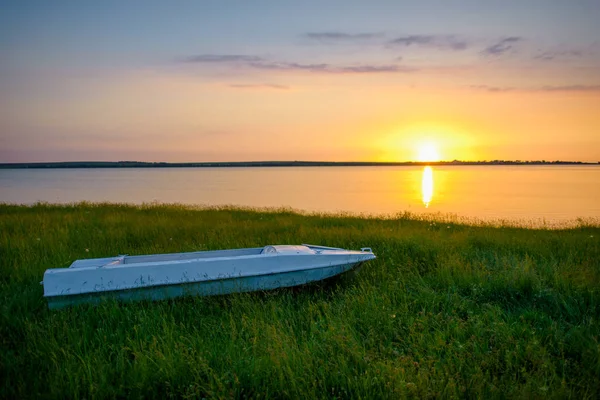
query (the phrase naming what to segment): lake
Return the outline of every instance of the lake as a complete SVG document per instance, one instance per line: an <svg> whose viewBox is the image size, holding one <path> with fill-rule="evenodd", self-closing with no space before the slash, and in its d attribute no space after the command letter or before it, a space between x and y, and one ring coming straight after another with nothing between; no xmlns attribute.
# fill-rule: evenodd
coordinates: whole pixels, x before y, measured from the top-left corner
<svg viewBox="0 0 600 400"><path fill-rule="evenodd" d="M285 207L312 212L342 212L377 214L393 214L406 211L414 213L451 213L463 217L491 220L503 219L558 224L566 223L577 218L600 218L600 166L588 165L584 166L460 166L428 167L295 167L243 168L151 168L113 169L26 169L0 170L0 202L31 204L40 201L55 203L68 203L81 201L142 203L146 202L177 203L196 205L233 205L257 207Z"/></svg>

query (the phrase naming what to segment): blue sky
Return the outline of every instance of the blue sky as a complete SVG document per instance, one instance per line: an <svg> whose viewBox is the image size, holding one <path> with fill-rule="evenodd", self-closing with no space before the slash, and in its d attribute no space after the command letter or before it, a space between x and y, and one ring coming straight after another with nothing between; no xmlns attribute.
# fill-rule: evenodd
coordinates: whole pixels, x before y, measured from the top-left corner
<svg viewBox="0 0 600 400"><path fill-rule="evenodd" d="M37 2L25 1L6 4L1 19L2 49L17 58L11 64L41 62L62 66L66 63L93 68L100 66L151 66L169 61L173 57L199 53L254 53L284 56L318 56L319 52L309 48L310 44L303 35L310 32L379 33L388 37L416 35L457 35L484 42L504 37L522 37L549 47L559 45L581 47L598 43L600 34L597 22L600 12L600 3L596 1L528 1L376 1L315 1L293 2L269 1L181 1L176 3L148 1L123 1L85 2L77 1Z"/></svg>
<svg viewBox="0 0 600 400"><path fill-rule="evenodd" d="M367 156L351 146L338 146L341 138L416 136L408 127L419 124L445 126L459 137L472 137L472 151L458 154L504 158L528 157L503 138L519 138L518 125L505 127L493 133L493 117L478 125L476 121L501 106L529 124L522 129L530 133L535 123L511 109L507 96L531 96L532 112L538 114L565 109L560 125L574 125L570 152L559 151L568 138L552 133L553 141L544 142L550 149L539 155L547 158L566 157L592 160L600 157L599 151L588 148L597 145L598 120L591 113L600 88L600 13L599 1L314 1L294 2L272 1L88 2L74 1L4 2L0 20L0 49L4 55L0 68L0 161L133 158L171 161L212 159L318 159L395 158L373 147ZM465 105L455 114L461 118L422 111L428 100L435 107L458 99ZM324 139L330 150L315 151L302 144L303 131ZM479 103L480 91L505 98L486 98L491 109L481 109L477 115L468 114L473 102ZM392 89L417 90L414 102L409 95L396 101ZM142 140L147 144L129 153L123 149ZM399 107L416 111L395 117L392 110ZM234 151L226 145L233 140L244 144ZM162 146L168 135L176 145ZM255 138L263 141L262 147L251 145ZM542 92L558 103L549 105ZM367 96L377 96L377 109ZM411 158L409 152L397 154L399 158ZM198 150L190 149L198 137ZM474 126L459 129L451 124Z"/></svg>

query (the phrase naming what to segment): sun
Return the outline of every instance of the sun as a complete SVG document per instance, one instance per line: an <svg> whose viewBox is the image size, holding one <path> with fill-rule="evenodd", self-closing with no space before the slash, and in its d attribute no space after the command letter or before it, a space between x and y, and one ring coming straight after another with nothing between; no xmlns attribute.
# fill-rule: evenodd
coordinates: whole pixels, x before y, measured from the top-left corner
<svg viewBox="0 0 600 400"><path fill-rule="evenodd" d="M428 162L439 161L440 157L436 145L432 143L427 143L419 145L418 152L417 160L421 162Z"/></svg>

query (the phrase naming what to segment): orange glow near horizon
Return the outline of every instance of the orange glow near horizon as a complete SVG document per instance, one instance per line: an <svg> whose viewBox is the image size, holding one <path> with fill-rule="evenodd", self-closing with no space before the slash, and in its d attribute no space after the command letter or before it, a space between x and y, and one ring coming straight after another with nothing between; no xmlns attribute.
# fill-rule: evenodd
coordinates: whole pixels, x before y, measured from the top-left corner
<svg viewBox="0 0 600 400"><path fill-rule="evenodd" d="M335 161L427 162L461 160L566 160L597 161L600 114L596 112L599 92L523 91L494 92L460 88L434 89L417 86L399 97L398 86L386 87L386 75L380 75L363 82L361 76L299 75L286 76L287 90L258 85L238 88L176 74L151 71L121 75L87 83L84 90L76 89L79 97L50 102L15 102L11 124L23 127L23 134L4 136L2 162L75 161L81 159L157 161L172 162L284 160ZM28 128L24 121L44 128L39 132ZM355 81L356 86L341 84Z"/></svg>

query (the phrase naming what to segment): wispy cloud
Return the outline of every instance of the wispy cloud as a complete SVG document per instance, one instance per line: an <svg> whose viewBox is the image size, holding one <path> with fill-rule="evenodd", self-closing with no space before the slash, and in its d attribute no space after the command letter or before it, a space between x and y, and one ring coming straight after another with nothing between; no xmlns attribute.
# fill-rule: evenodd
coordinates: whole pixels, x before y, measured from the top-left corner
<svg viewBox="0 0 600 400"><path fill-rule="evenodd" d="M525 40L521 37L512 36L514 37L508 37L504 38L489 46L483 49L482 54L486 56L500 56L514 51L516 44Z"/></svg>
<svg viewBox="0 0 600 400"><path fill-rule="evenodd" d="M529 92L596 92L600 91L600 85L560 85L554 86L550 85L526 88L509 87L482 85L470 85L469 87L473 89L484 90L490 92L510 92L514 91Z"/></svg>
<svg viewBox="0 0 600 400"><path fill-rule="evenodd" d="M513 87L503 87L484 85L470 85L469 87L473 89L483 90L491 92L504 92L513 91L516 89Z"/></svg>
<svg viewBox="0 0 600 400"><path fill-rule="evenodd" d="M600 85L565 85L561 86L544 86L538 89L542 91L557 92L591 92L600 91Z"/></svg>
<svg viewBox="0 0 600 400"><path fill-rule="evenodd" d="M560 51L548 51L542 52L534 56L534 59L539 60L546 61L550 61L559 59L563 59L580 58L585 54L583 52L576 50L562 50Z"/></svg>
<svg viewBox="0 0 600 400"><path fill-rule="evenodd" d="M324 42L345 42L366 41L379 38L384 35L381 33L355 33L333 32L310 32L303 35L310 39L319 41Z"/></svg>
<svg viewBox="0 0 600 400"><path fill-rule="evenodd" d="M248 64L249 66L257 69L276 70L282 71L301 70L315 72L320 71L324 71L330 66L324 63L316 64L307 64L291 62L281 62L261 61L259 62L253 62Z"/></svg>
<svg viewBox="0 0 600 400"><path fill-rule="evenodd" d="M330 72L339 73L367 73L390 72L405 72L403 73L413 72L417 71L417 68L411 67L402 66L394 65L362 65L358 66L333 67Z"/></svg>
<svg viewBox="0 0 600 400"><path fill-rule="evenodd" d="M231 55L203 54L186 57L179 60L180 62L191 63L204 63L208 64L215 63L238 65L253 69L261 70L284 71L300 71L318 73L345 74L391 73L404 73L417 71L419 69L412 67L402 66L394 64L384 65L365 64L347 65L339 65L324 63L305 63L281 61L271 61L255 55Z"/></svg>
<svg viewBox="0 0 600 400"><path fill-rule="evenodd" d="M317 64L306 64L290 62L257 62L248 64L253 68L262 69L282 71L302 71L328 73L346 74L357 73L355 74L378 73L402 73L413 72L417 70L416 68L396 65L358 65L342 66L323 63Z"/></svg>
<svg viewBox="0 0 600 400"><path fill-rule="evenodd" d="M458 51L467 49L470 45L466 40L458 38L453 35L409 35L405 36L399 37L388 42L388 46L396 47L400 46L407 47L413 46L416 47L421 47L441 49Z"/></svg>
<svg viewBox="0 0 600 400"><path fill-rule="evenodd" d="M257 56L249 55L225 54L226 55L216 54L202 54L198 55L194 55L185 57L179 60L180 62L189 63L227 63L242 62L246 63L251 62L258 62L262 60L262 58Z"/></svg>
<svg viewBox="0 0 600 400"><path fill-rule="evenodd" d="M275 84L264 83L262 84L232 84L228 86L232 88L243 89L266 89L285 90L289 90L290 88L291 87L285 85Z"/></svg>

